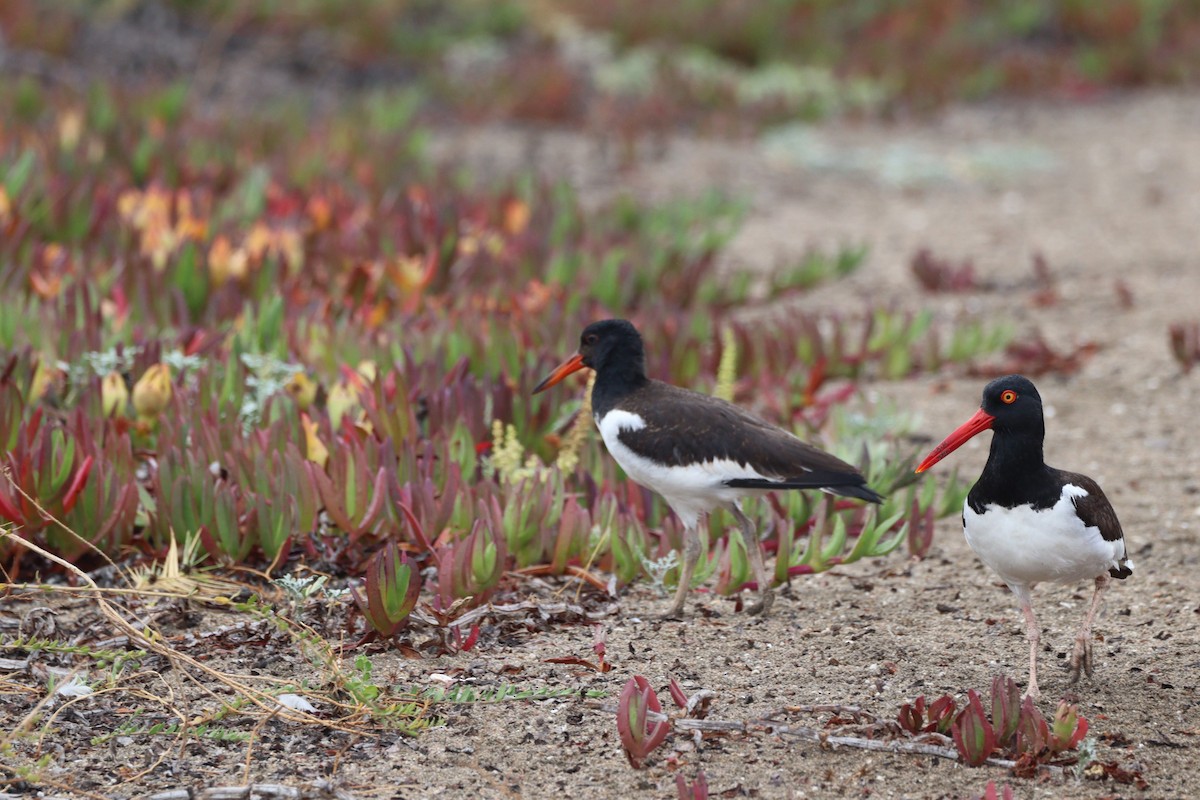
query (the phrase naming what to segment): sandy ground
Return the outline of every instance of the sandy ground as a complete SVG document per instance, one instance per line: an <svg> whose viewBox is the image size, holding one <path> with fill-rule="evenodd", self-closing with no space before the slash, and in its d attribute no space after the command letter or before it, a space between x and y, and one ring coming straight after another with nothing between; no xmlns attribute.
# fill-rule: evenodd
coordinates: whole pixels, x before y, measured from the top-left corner
<svg viewBox="0 0 1200 800"><path fill-rule="evenodd" d="M1020 335L1040 332L1059 350L1090 340L1101 347L1076 375L1038 380L1049 414L1046 452L1049 463L1089 473L1103 485L1122 519L1137 572L1113 587L1096 628L1096 677L1069 687L1064 664L1091 587L1039 587L1034 597L1043 628L1042 711L1065 695L1075 698L1099 739L1099 758L1142 773L1150 788L1065 777L1025 782L998 768L970 769L936 758L826 748L761 732L692 740L676 735L642 771L628 768L610 715L579 699L453 706L448 725L412 739L344 740L293 753L285 724L269 725L250 765L250 781L301 785L329 775L358 797L674 797L674 771L706 771L712 797L967 797L981 794L988 780L1012 783L1019 797L1175 797L1200 795L1200 771L1193 752L1200 734L1200 581L1194 529L1200 524L1200 484L1191 434L1199 375L1182 375L1167 347L1167 323L1200 315L1200 96L1142 95L1085 106L1024 105L953 109L935 121L887 125L837 123L818 132L837 153L872 153L902 144L945 156L951 178L898 185L870 171L817 169L754 145L675 140L661 157L621 172L604 160L594 140L574 137L492 129L440 136L441 156L500 171L529 159L549 175L567 177L597 198L622 190L653 199L718 187L750 202L749 218L726 256L731 267L766 270L815 244L866 243L871 255L854 277L805 296L804 307L858 309L868 300L1017 323ZM900 555L793 582L766 621L735 612L733 601L694 592L687 622L654 621L668 603L644 588L623 596L618 613L603 619L612 671L603 675L543 660L560 656L592 657L592 629L578 624L504 638L464 655L422 660L375 654L376 678L426 686L437 673L474 685L602 689L614 698L631 673L643 674L660 690L672 674L690 691L712 690L711 719L745 720L808 704L847 703L888 719L912 697L986 688L998 671L1024 680L1028 660L1022 620L1009 592L972 556L953 517L940 522L930 558L912 563ZM919 429L932 443L976 409L983 380L952 370L917 380L869 384L867 394L920 413ZM244 746L212 743L173 760L137 785L139 789L243 783ZM992 290L949 296L922 293L907 268L920 246L952 259L971 259ZM1034 149L1049 159L1047 168L983 176L960 167L971 147L994 145ZM1032 254L1041 252L1057 281L1058 305L1035 305ZM136 743L95 759L97 779L123 765L144 766L148 754ZM977 474L987 455L984 435L936 470ZM1120 279L1134 295L1132 308L1122 308L1115 286ZM792 724L817 724L821 717L794 712Z"/></svg>

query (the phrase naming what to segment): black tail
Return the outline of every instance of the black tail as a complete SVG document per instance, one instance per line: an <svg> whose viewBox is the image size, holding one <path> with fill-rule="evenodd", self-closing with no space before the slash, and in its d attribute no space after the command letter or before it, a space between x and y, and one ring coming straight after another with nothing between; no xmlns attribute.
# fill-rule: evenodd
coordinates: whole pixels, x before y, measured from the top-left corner
<svg viewBox="0 0 1200 800"><path fill-rule="evenodd" d="M1133 572L1133 563L1126 558L1123 558L1116 567L1112 567L1108 570L1110 576L1117 579L1125 579L1131 576Z"/></svg>
<svg viewBox="0 0 1200 800"><path fill-rule="evenodd" d="M882 502L884 498L865 484L865 478L859 475L839 473L823 473L813 471L791 478L780 480L741 478L726 480L724 485L735 488L770 490L803 489L820 489L836 495L855 498L878 504Z"/></svg>

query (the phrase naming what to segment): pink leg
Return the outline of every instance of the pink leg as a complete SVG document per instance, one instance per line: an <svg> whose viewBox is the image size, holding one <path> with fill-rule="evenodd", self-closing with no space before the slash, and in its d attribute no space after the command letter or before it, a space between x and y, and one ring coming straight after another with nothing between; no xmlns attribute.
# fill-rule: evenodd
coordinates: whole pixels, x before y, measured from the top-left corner
<svg viewBox="0 0 1200 800"><path fill-rule="evenodd" d="M1092 642L1091 629L1096 614L1099 608L1102 595L1108 584L1109 580L1107 575L1100 575L1095 580L1095 588L1090 606L1077 635L1071 661L1072 683L1077 682L1082 671L1090 678L1093 674L1094 661L1092 654Z"/></svg>
<svg viewBox="0 0 1200 800"><path fill-rule="evenodd" d="M662 616L665 618L676 618L681 617L694 572L701 553L702 545L697 524L685 527L683 556L677 588L673 604L668 612Z"/></svg>
<svg viewBox="0 0 1200 800"><path fill-rule="evenodd" d="M1040 696L1037 680L1037 655L1040 638L1040 633L1030 600L1026 592L1026 596L1021 597L1021 609L1026 621L1027 635L1030 646L1030 660L1029 681L1026 695L1037 700Z"/></svg>

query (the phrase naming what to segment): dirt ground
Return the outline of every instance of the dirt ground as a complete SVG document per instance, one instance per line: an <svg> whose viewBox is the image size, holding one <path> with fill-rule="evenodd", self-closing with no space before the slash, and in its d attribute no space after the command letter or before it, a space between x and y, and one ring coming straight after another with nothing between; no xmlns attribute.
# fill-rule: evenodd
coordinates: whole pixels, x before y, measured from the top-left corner
<svg viewBox="0 0 1200 800"><path fill-rule="evenodd" d="M322 743L280 721L265 725L249 765L249 782L309 786L326 777L355 797L674 797L674 769L690 778L703 768L713 797L966 797L981 794L989 779L1013 784L1017 797L1179 797L1200 795L1200 692L1200 582L1195 530L1200 523L1200 484L1191 434L1199 375L1182 375L1167 347L1167 323L1200 315L1200 96L1145 94L1086 105L994 105L950 110L933 121L896 124L832 124L818 133L837 152L871 153L904 144L944 157L950 177L899 186L868 170L823 169L789 160L754 144L672 140L663 155L622 172L607 161L593 138L498 129L448 132L438 140L440 157L502 171L529 159L549 175L566 176L596 198L622 190L660 199L715 187L750 201L749 218L727 254L730 267L768 269L816 244L863 243L871 249L866 265L849 279L809 293L802 306L854 310L870 299L957 316L1016 321L1020 334L1041 332L1057 349L1092 340L1100 349L1076 375L1038 380L1048 411L1047 461L1090 474L1102 484L1122 519L1137 570L1130 580L1115 583L1096 627L1097 674L1073 688L1067 684L1066 657L1091 587L1039 587L1034 598L1043 628L1043 712L1065 695L1076 699L1100 741L1098 758L1142 773L1150 788L1063 777L1031 782L1010 778L1002 768L971 769L930 757L826 748L762 731L694 740L675 735L640 772L628 768L611 714L580 698L450 706L448 725L411 738L352 739L331 733ZM544 659L565 656L592 658L592 628L561 624L548 633L506 637L462 655L417 661L384 652L373 656L376 678L399 684L434 685L442 674L467 685L600 689L614 699L631 674L643 674L661 691L671 673L688 689L714 692L710 719L747 720L810 704L849 704L888 719L913 696L986 688L997 671L1024 681L1027 651L1022 620L1009 592L972 556L953 517L940 522L931 556L912 563L901 554L794 581L766 620L735 613L733 601L696 592L687 622L656 621L668 602L644 588L624 595L615 614L602 618L613 671L602 675ZM920 414L919 430L932 444L975 411L983 381L951 369L941 376L868 385L868 396ZM245 783L245 745L211 742L172 757L136 785L136 793ZM972 260L991 291L933 296L920 291L908 270L909 258L923 245L943 257ZM166 744L139 736L71 768L89 770L100 796L129 796L129 788L103 788L152 762ZM987 144L1037 149L1048 157L1047 168L982 175L962 167L968 148ZM981 436L936 469L976 475L986 458L987 436ZM1032 254L1041 252L1056 280L1060 303L1035 305ZM1114 284L1119 280L1133 293L1133 307L1124 308ZM225 664L224 668L280 670L281 664ZM817 715L790 715L793 724L816 724Z"/></svg>

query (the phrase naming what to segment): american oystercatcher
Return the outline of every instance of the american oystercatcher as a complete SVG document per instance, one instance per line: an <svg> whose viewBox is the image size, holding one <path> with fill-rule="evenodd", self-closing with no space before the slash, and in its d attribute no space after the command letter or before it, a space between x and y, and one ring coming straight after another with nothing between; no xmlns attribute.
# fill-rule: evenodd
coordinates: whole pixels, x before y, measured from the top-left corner
<svg viewBox="0 0 1200 800"><path fill-rule="evenodd" d="M631 322L613 319L592 323L582 331L578 353L565 361L533 390L536 395L586 366L596 372L592 401L593 417L609 452L632 480L662 495L685 526L684 558L673 605L666 616L677 616L682 610L701 548L698 524L701 516L718 507L728 508L740 526L762 598L748 612L766 614L774 601L754 525L741 510L740 498L778 489L816 489L878 503L883 498L867 486L859 470L726 401L646 378L643 340Z"/></svg>
<svg viewBox="0 0 1200 800"><path fill-rule="evenodd" d="M963 506L964 537L977 556L1003 579L1021 604L1030 645L1030 671L1027 695L1039 697L1036 667L1040 633L1031 604L1031 590L1039 582L1070 583L1094 578L1095 588L1090 606L1077 635L1071 661L1073 683L1083 670L1091 677L1093 669L1091 627L1109 578L1125 579L1133 570L1117 515L1097 483L1086 476L1049 467L1043 462L1044 424L1042 401L1033 383L1021 375L1011 375L991 381L983 390L981 409L954 431L921 462L915 472L923 472L977 434L990 428L994 431L987 463Z"/></svg>

